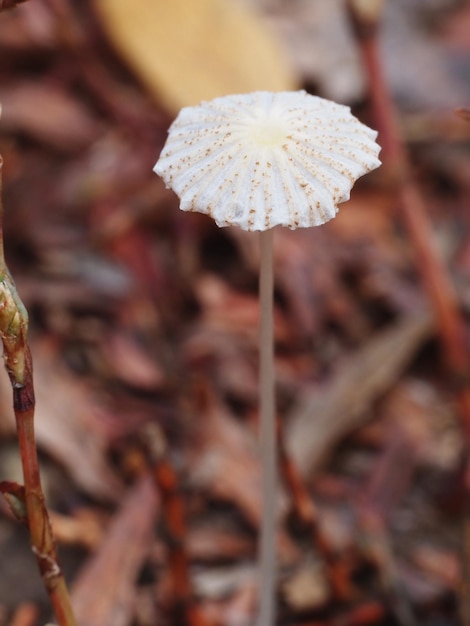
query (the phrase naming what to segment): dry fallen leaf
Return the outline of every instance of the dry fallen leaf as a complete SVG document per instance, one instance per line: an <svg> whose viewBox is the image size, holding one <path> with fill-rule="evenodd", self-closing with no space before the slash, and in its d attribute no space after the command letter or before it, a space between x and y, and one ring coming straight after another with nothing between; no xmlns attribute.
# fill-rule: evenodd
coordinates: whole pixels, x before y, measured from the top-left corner
<svg viewBox="0 0 470 626"><path fill-rule="evenodd" d="M406 318L369 340L366 346L355 355L338 370L330 385L321 392L307 392L291 416L286 435L287 448L304 476L313 471L326 456L336 441L357 426L367 414L367 410L373 401L391 387L421 344L431 331L433 323L429 314L425 312Z"/></svg>
<svg viewBox="0 0 470 626"><path fill-rule="evenodd" d="M149 552L158 500L152 481L145 476L139 483L132 487L110 527L106 536L98 550L84 566L73 586L72 593L72 601L78 623L90 626L126 626L131 623L136 601L135 582L142 565Z"/></svg>
<svg viewBox="0 0 470 626"><path fill-rule="evenodd" d="M105 343L104 348L106 352L107 364L111 374L123 383L128 385L134 388L150 392L161 389L165 382L165 374L163 370L133 336L128 333L120 332L110 332L107 337L108 341Z"/></svg>
<svg viewBox="0 0 470 626"><path fill-rule="evenodd" d="M22 133L55 149L66 152L71 152L86 147L99 136L100 132L99 124L85 107L67 92L50 84L28 81L1 91L2 111L2 126L9 131Z"/></svg>
<svg viewBox="0 0 470 626"><path fill-rule="evenodd" d="M255 528L259 526L261 513L260 490L260 466L255 441L250 431L234 419L223 405L213 399L211 406L206 408L198 430L198 445L188 451L190 480L195 486L209 491L213 498L234 502L245 517ZM280 563L292 563L298 561L300 554L288 535L280 529L278 536L278 546ZM279 499L280 511L285 510L285 495L279 490Z"/></svg>
<svg viewBox="0 0 470 626"><path fill-rule="evenodd" d="M191 105L222 95L260 90L277 91L293 89L297 85L281 48L256 15L245 7L234 4L232 0L193 0L189 3L185 0L163 0L123 2L119 0L99 0L96 4L104 27L119 52L156 97L172 113L177 112L181 107Z"/></svg>

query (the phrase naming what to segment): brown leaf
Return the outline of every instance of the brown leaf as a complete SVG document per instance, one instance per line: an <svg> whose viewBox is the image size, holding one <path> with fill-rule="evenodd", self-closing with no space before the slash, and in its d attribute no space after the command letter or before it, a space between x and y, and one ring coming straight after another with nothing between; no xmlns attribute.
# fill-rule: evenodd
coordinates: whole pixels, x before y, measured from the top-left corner
<svg viewBox="0 0 470 626"><path fill-rule="evenodd" d="M257 526L259 522L260 512L260 488L259 463L255 439L251 434L233 419L219 406L214 406L210 413L206 413L200 427L201 446L193 460L194 465L190 476L200 485L204 484L220 499L235 501L244 512L248 519Z"/></svg>
<svg viewBox="0 0 470 626"><path fill-rule="evenodd" d="M37 54L42 51L49 51L57 45L57 34L53 18L44 3L38 2L28 2L20 10L3 13L0 23L0 55L6 52L11 55L17 53L28 53Z"/></svg>
<svg viewBox="0 0 470 626"><path fill-rule="evenodd" d="M218 499L234 502L255 528L259 527L261 515L261 500L260 463L255 439L250 432L229 415L222 405L214 404L211 408L206 410L199 431L200 444L196 450L189 451L190 456L191 478L198 486L206 488ZM285 532L280 531L278 541L281 559L291 563L299 557L298 551ZM285 503L279 491L279 503L282 507Z"/></svg>
<svg viewBox="0 0 470 626"><path fill-rule="evenodd" d="M49 512L55 538L60 545L74 545L83 546L89 549L96 549L102 540L103 536L103 524L96 511L84 508L75 510L72 516L66 516L54 511Z"/></svg>
<svg viewBox="0 0 470 626"><path fill-rule="evenodd" d="M412 562L422 571L424 575L436 580L445 587L452 589L457 589L460 583L459 582L461 574L459 560L457 555L449 550L442 547L435 546L428 544L420 543L414 547L412 554Z"/></svg>
<svg viewBox="0 0 470 626"><path fill-rule="evenodd" d="M69 94L55 86L42 83L22 82L1 91L2 110L2 126L11 132L20 132L55 149L66 152L72 152L88 145L98 136L99 130L98 123L91 117L89 112L74 98Z"/></svg>
<svg viewBox="0 0 470 626"><path fill-rule="evenodd" d="M157 497L152 481L147 476L131 489L124 500L96 554L92 556L82 569L72 587L72 602L78 623L88 626L127 626L132 622L135 598L135 582L142 564L149 552L157 506Z"/></svg>
<svg viewBox="0 0 470 626"><path fill-rule="evenodd" d="M124 383L142 390L154 391L162 387L165 381L165 376L163 371L154 360L145 351L132 336L124 333L114 333L108 334L104 349L113 374Z"/></svg>
<svg viewBox="0 0 470 626"><path fill-rule="evenodd" d="M286 430L286 443L289 451L303 475L313 472L337 440L357 426L367 415L367 408L395 382L425 337L429 335L432 325L430 315L424 312L420 315L406 318L372 339L339 369L330 384L322 391L306 393L299 401Z"/></svg>

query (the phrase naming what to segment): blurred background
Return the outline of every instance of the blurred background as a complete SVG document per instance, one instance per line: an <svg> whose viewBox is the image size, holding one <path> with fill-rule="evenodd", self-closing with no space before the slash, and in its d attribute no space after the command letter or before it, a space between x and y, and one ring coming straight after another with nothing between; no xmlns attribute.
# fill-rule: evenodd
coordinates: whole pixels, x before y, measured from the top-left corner
<svg viewBox="0 0 470 626"><path fill-rule="evenodd" d="M152 172L172 120L181 107L233 92L301 89L349 105L361 120L376 128L366 76L343 0L298 0L83 0L30 0L0 14L0 152L3 157L4 236L7 261L29 314L37 400L37 433L45 494L81 626L242 625L252 623L256 602L256 545L260 511L257 448L257 238L236 229L218 229L208 217L178 212L178 200ZM415 251L402 222L386 165L357 184L352 197L330 224L307 231L276 230L276 366L279 419L283 426L283 479L279 497L279 617L281 624L458 624L460 587L469 580L461 559L465 503L460 472L464 450L454 399L415 262ZM399 113L399 129L410 152L412 168L434 227L437 246L452 274L465 320L470 310L470 123L454 112L470 103L470 3L466 0L390 0L384 4L379 36L383 71ZM31 626L53 619L27 536L2 501L0 508L0 625ZM22 481L8 378L0 372L0 479ZM307 496L306 518L298 512ZM297 482L287 480L293 467Z"/></svg>

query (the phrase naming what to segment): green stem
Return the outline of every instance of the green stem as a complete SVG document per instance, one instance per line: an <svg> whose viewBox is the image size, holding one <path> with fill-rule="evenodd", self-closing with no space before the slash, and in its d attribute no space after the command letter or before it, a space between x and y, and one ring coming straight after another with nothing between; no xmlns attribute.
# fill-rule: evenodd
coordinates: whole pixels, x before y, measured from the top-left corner
<svg viewBox="0 0 470 626"><path fill-rule="evenodd" d="M273 317L273 229L260 232L260 281L259 285L260 297L260 426L259 437L261 452L262 474L261 484L262 488L262 513L260 543L260 592L258 626L270 626L274 624L275 618L276 549L276 505L277 463L275 409L274 346Z"/></svg>

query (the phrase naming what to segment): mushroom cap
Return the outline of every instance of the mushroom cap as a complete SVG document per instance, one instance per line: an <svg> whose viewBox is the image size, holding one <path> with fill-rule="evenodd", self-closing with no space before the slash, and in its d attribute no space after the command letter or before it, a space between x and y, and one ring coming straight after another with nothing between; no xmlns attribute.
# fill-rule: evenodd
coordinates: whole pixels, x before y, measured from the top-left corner
<svg viewBox="0 0 470 626"><path fill-rule="evenodd" d="M347 107L303 92L259 92L221 97L194 107L183 108L171 126L167 140L154 170L180 198L180 208L185 211L196 211L210 215L219 226L236 225L247 231L265 230L281 224L290 228L317 226L336 216L338 204L349 199L351 189L356 179L379 166L378 154L381 148L375 141L377 133L357 120Z"/></svg>

